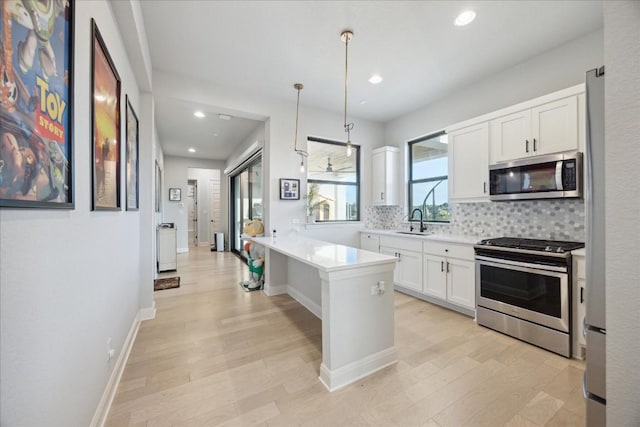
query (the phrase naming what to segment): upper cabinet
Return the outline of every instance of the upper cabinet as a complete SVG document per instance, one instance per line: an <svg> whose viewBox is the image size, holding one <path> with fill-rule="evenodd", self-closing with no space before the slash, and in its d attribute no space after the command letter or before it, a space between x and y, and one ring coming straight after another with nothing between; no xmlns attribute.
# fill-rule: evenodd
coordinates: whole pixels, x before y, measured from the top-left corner
<svg viewBox="0 0 640 427"><path fill-rule="evenodd" d="M490 139L491 153L491 163L497 163L532 156L556 153L566 151L579 150L580 146L579 141L578 96L574 95L499 117L491 121Z"/></svg>
<svg viewBox="0 0 640 427"><path fill-rule="evenodd" d="M487 121L479 124L457 129L448 130L449 170L449 200L454 201L479 201L488 200L488 164L489 142L489 126Z"/></svg>
<svg viewBox="0 0 640 427"><path fill-rule="evenodd" d="M398 188L400 171L399 170L399 149L396 147L386 146L373 150L372 156L372 205L380 206L399 205L399 192Z"/></svg>

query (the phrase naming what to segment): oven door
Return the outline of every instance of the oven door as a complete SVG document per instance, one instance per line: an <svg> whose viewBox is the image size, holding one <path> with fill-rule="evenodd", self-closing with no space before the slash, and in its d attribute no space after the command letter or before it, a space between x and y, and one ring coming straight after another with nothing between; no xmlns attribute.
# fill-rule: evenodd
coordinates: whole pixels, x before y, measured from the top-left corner
<svg viewBox="0 0 640 427"><path fill-rule="evenodd" d="M477 256L476 261L477 305L526 320L564 332L569 332L569 283L567 267L541 265Z"/></svg>

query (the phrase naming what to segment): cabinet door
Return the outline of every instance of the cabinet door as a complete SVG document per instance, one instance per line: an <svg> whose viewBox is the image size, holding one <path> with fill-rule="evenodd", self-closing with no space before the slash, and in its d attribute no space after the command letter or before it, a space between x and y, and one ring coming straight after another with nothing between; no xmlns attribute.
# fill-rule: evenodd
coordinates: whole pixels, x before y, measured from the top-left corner
<svg viewBox="0 0 640 427"><path fill-rule="evenodd" d="M578 150L578 110L577 95L567 98L552 102L536 107L531 110L532 124L532 144L531 147L534 155L555 153L565 151Z"/></svg>
<svg viewBox="0 0 640 427"><path fill-rule="evenodd" d="M417 252L401 250L397 250L400 254L399 260L396 266L396 270L399 270L400 279L397 283L401 286L422 292L422 255Z"/></svg>
<svg viewBox="0 0 640 427"><path fill-rule="evenodd" d="M360 249L362 249L374 252L379 252L379 236L374 234L368 234L362 233L360 239Z"/></svg>
<svg viewBox="0 0 640 427"><path fill-rule="evenodd" d="M375 152L372 157L372 204L379 205L385 205L385 199L389 196L385 194L386 190L385 186L386 182L386 161L384 152Z"/></svg>
<svg viewBox="0 0 640 427"><path fill-rule="evenodd" d="M446 258L432 255L423 255L423 262L424 272L423 291L424 293L443 300L444 302L447 298L446 271L445 267L446 263Z"/></svg>
<svg viewBox="0 0 640 427"><path fill-rule="evenodd" d="M531 128L531 114L530 110L526 110L495 119L491 121L491 162L494 163L525 157L530 155L532 151Z"/></svg>
<svg viewBox="0 0 640 427"><path fill-rule="evenodd" d="M488 198L488 164L489 126L488 121L480 124L462 129L449 133L448 137L449 163L449 197L454 200L469 199L475 200Z"/></svg>
<svg viewBox="0 0 640 427"><path fill-rule="evenodd" d="M448 272L447 283L447 293L448 301L471 309L475 309L475 262L453 259L447 259L447 263L445 268Z"/></svg>
<svg viewBox="0 0 640 427"><path fill-rule="evenodd" d="M380 253L383 254L394 257L398 258L399 254L398 250L394 248L382 246L380 246ZM401 274L400 269L399 262L396 262L394 272L394 283L397 284L401 284Z"/></svg>

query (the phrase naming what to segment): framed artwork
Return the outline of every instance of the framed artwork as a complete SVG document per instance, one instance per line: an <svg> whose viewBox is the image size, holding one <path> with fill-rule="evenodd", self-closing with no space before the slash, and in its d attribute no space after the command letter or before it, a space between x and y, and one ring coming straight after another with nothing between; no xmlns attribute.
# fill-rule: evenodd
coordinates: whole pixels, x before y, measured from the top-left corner
<svg viewBox="0 0 640 427"><path fill-rule="evenodd" d="M181 201L181 188L170 188L169 191L169 200L172 201Z"/></svg>
<svg viewBox="0 0 640 427"><path fill-rule="evenodd" d="M299 179L280 179L280 200L300 200L300 195L299 189L300 187L300 183Z"/></svg>
<svg viewBox="0 0 640 427"><path fill-rule="evenodd" d="M121 84L119 76L96 24L92 18L91 93L92 147L92 210L121 210L120 193L120 89Z"/></svg>
<svg viewBox="0 0 640 427"><path fill-rule="evenodd" d="M139 134L139 125L138 118L130 102L128 96L126 96L126 162L126 170L125 174L126 178L126 211L135 211L139 210Z"/></svg>
<svg viewBox="0 0 640 427"><path fill-rule="evenodd" d="M161 180L162 180L160 167L157 161L156 160L155 167L155 212L160 212L161 200Z"/></svg>
<svg viewBox="0 0 640 427"><path fill-rule="evenodd" d="M25 7L21 1L2 1L1 11L3 17L0 27L3 48L0 63L0 178L0 207L19 208L74 209L73 162L73 82L74 0L50 2L48 11L44 12L40 6L25 11Z"/></svg>

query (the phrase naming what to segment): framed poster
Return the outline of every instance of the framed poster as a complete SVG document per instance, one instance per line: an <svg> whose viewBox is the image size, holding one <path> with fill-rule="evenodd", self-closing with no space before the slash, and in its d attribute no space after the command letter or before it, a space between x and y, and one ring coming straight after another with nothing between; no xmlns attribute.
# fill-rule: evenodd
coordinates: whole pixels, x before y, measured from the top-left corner
<svg viewBox="0 0 640 427"><path fill-rule="evenodd" d="M169 191L169 200L172 201L181 201L181 188L170 188Z"/></svg>
<svg viewBox="0 0 640 427"><path fill-rule="evenodd" d="M120 78L94 20L92 19L91 93L92 143L92 185L92 210L121 210L120 192Z"/></svg>
<svg viewBox="0 0 640 427"><path fill-rule="evenodd" d="M126 174L126 211L135 211L139 210L139 162L138 158L139 154L139 125L137 116L131 105L129 98L126 95Z"/></svg>
<svg viewBox="0 0 640 427"><path fill-rule="evenodd" d="M73 36L75 0L49 2L49 8L45 11L39 6L25 11L24 1L1 1L2 21L0 25L0 34L3 40L0 61L0 161L0 207L23 208L74 209L73 162Z"/></svg>
<svg viewBox="0 0 640 427"><path fill-rule="evenodd" d="M300 181L297 179L280 179L280 200L299 200L300 198L299 187L300 189Z"/></svg>

